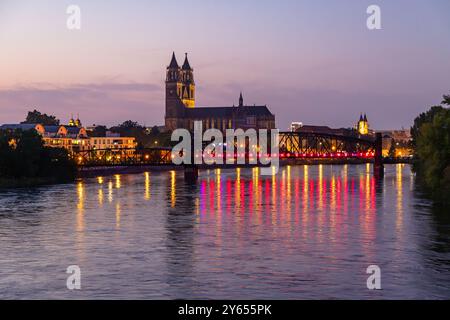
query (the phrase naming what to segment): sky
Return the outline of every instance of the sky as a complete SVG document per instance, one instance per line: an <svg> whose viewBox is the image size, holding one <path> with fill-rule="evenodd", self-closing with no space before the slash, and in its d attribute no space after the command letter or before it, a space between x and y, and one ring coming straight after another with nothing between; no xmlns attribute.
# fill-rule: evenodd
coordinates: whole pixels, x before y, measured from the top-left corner
<svg viewBox="0 0 450 320"><path fill-rule="evenodd" d="M0 0L0 123L16 123L24 120L27 111L35 109L57 116L65 124L72 115L79 115L84 125L103 124L110 126L130 119L149 126L164 124L164 87L165 71L174 50L179 63L183 62L184 53L188 52L197 87L196 106L229 106L237 103L241 90L246 104L268 105L280 129L287 129L292 121L335 127L352 127L362 113L366 112L372 129L393 129L408 128L418 114L441 102L443 94L450 94L450 1L444 0L187 0L126 0ZM369 30L366 25L368 5L377 4L381 10L381 30ZM78 5L81 10L81 30L69 30L65 24L69 16L66 12L68 5Z"/></svg>

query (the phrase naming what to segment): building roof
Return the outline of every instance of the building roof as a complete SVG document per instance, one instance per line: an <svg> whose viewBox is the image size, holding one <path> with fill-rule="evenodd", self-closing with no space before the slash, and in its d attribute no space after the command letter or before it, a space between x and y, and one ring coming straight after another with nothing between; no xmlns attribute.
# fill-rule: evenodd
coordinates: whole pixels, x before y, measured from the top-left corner
<svg viewBox="0 0 450 320"><path fill-rule="evenodd" d="M273 116L273 115L267 107L268 106L242 106L238 108L237 112L239 113L243 113L248 115L265 116Z"/></svg>
<svg viewBox="0 0 450 320"><path fill-rule="evenodd" d="M183 70L192 70L191 66L190 65L188 60L187 53L185 53L185 59L184 63L182 67Z"/></svg>
<svg viewBox="0 0 450 320"><path fill-rule="evenodd" d="M170 68L175 68L173 69L177 68L175 69L179 68L179 66L176 59L174 51L172 57L169 67Z"/></svg>
<svg viewBox="0 0 450 320"><path fill-rule="evenodd" d="M338 128L338 129L327 127L329 126L327 126L306 125L296 129L296 132L305 133L330 134L328 135L352 135L354 134L353 130L345 128Z"/></svg>
<svg viewBox="0 0 450 320"><path fill-rule="evenodd" d="M81 128L80 127L68 126L64 128L68 129L67 130L69 134L79 134Z"/></svg>
<svg viewBox="0 0 450 320"><path fill-rule="evenodd" d="M57 133L61 127L60 125L58 126L44 126L45 130L45 132L50 133Z"/></svg>
<svg viewBox="0 0 450 320"><path fill-rule="evenodd" d="M0 126L0 129L9 130L17 130L15 129L28 130L35 129L37 125L38 124L5 124Z"/></svg>
<svg viewBox="0 0 450 320"><path fill-rule="evenodd" d="M241 107L208 107L190 108L186 109L186 116L193 118L205 118L209 117L218 118L224 117L229 118L234 115L248 116L273 116L273 115L266 106L245 106Z"/></svg>

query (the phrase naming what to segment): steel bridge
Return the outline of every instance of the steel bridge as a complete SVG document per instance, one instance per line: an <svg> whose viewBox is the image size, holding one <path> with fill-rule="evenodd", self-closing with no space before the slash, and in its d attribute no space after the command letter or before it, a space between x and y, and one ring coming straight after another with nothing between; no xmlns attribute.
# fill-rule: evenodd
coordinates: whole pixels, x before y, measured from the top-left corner
<svg viewBox="0 0 450 320"><path fill-rule="evenodd" d="M157 147L153 148L143 148L145 149L133 148L107 149L86 150L74 152L72 155L78 166L85 167L102 166L120 166L153 165L172 165L171 148Z"/></svg>
<svg viewBox="0 0 450 320"><path fill-rule="evenodd" d="M375 159L377 142L375 138L367 137L318 133L288 132L279 132L279 154L274 154L271 156L278 156L282 159L348 159L352 158L369 159ZM172 164L172 159L171 148L167 147L154 147L142 149L137 148L127 149L102 149L79 151L73 153L72 156L78 165L82 167L105 166L122 166L153 165L160 166ZM226 149L223 157L232 156L226 154ZM235 152L234 157L238 157Z"/></svg>
<svg viewBox="0 0 450 320"><path fill-rule="evenodd" d="M324 133L285 132L281 132L279 136L279 142L280 158L326 158L330 159L341 158L374 158L375 155L376 139L369 137L362 137L358 135L340 135Z"/></svg>

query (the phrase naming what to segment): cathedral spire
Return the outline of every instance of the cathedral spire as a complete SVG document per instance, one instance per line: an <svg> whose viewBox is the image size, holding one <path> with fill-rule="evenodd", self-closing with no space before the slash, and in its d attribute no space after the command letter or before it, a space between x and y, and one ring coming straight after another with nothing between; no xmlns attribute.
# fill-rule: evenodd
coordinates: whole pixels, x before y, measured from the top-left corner
<svg viewBox="0 0 450 320"><path fill-rule="evenodd" d="M243 96L241 91L239 99L239 105L240 107L244 106L243 100Z"/></svg>
<svg viewBox="0 0 450 320"><path fill-rule="evenodd" d="M184 63L182 67L183 70L192 70L192 69L189 63L188 58L188 53L185 53L185 59Z"/></svg>
<svg viewBox="0 0 450 320"><path fill-rule="evenodd" d="M173 69L171 68L175 69L179 68L175 55L174 51L173 53L169 67L169 68Z"/></svg>

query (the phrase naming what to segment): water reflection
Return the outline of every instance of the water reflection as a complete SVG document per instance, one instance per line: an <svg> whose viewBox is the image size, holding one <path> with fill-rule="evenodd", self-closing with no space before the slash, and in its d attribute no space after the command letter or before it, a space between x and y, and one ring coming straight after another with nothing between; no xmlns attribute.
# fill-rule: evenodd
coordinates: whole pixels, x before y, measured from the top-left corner
<svg viewBox="0 0 450 320"><path fill-rule="evenodd" d="M0 254L0 270L21 277L26 274L37 279L34 287L46 288L48 293L59 297L76 298L54 282L54 270L65 270L67 265L80 264L89 279L89 286L83 288L83 297L102 298L311 298L411 298L450 297L450 244L449 220L444 208L435 209L424 199L416 188L409 166L401 165L386 166L385 180L377 180L372 176L372 165L350 166L289 166L281 168L277 176L264 176L259 169L204 170L200 172L198 184L185 184L182 171L150 172L134 175L119 175L82 180L72 185L41 188L33 192L17 191L0 196L0 239L3 250ZM1 297L27 297L42 298L44 294L3 276L0 280ZM366 290L366 267L376 263L383 269L383 291L374 293Z"/></svg>
<svg viewBox="0 0 450 320"><path fill-rule="evenodd" d="M145 193L144 197L146 200L150 200L151 196L150 185L150 174L149 172L145 172Z"/></svg>

